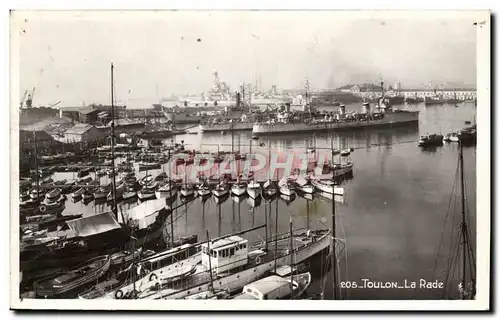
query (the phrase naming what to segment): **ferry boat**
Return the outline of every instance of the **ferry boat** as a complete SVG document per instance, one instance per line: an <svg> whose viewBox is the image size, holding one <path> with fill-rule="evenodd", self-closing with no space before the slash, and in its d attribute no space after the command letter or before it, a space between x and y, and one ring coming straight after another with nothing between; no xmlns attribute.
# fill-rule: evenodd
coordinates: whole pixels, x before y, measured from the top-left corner
<svg viewBox="0 0 500 320"><path fill-rule="evenodd" d="M333 116L325 115L321 118L306 119L302 118L295 119L291 112L278 113L278 119L271 119L265 122L258 122L253 125L253 134L263 134L284 133L322 131L333 130L331 131L339 130L360 128L386 126L392 126L402 124L418 123L419 117L419 111L398 110L384 105L379 105L375 111L371 113L369 103L364 103L364 112L359 114L355 113L345 113L345 109L341 108L338 113Z"/></svg>
<svg viewBox="0 0 500 320"><path fill-rule="evenodd" d="M159 275L156 271L149 276L151 280L136 287L142 299L182 299L196 293L211 290L228 290L231 294L239 291L247 284L257 280L270 273L274 268L294 263L299 264L328 249L331 244L331 230L296 230L291 233L277 235L276 243L277 249L264 250L262 241L253 247L249 245L248 240L236 235L202 244L201 264L197 264L195 272L184 281L173 283L164 287L154 286ZM269 247L273 247L274 239L266 239L265 242L269 243ZM295 242L292 251L288 245L291 241Z"/></svg>

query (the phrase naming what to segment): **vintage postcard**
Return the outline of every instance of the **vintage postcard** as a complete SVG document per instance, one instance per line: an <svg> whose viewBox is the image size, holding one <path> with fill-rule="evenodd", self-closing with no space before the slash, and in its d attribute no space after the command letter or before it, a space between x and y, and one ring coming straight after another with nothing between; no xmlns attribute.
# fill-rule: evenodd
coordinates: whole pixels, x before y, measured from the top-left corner
<svg viewBox="0 0 500 320"><path fill-rule="evenodd" d="M490 11L392 11L276 10L34 11L12 10L10 17L11 202L10 213L10 306L15 309L192 310L489 310L490 294Z"/></svg>

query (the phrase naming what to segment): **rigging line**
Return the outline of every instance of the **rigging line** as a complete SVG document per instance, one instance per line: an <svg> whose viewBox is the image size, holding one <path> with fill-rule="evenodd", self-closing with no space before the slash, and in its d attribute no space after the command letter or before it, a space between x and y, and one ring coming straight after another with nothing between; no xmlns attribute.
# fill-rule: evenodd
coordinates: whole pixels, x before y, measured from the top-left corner
<svg viewBox="0 0 500 320"><path fill-rule="evenodd" d="M434 262L433 274L434 280L436 275L436 271L440 255L441 249L443 243L444 235L446 231L446 227L449 216L451 211L450 208L453 202L452 201L455 193L454 191L456 187L458 176L459 171L457 166L455 174L455 177L454 182L452 186L452 191L450 195L447 212L443 223L443 228L441 234L435 261ZM452 240L450 243L450 248L448 252L450 252L451 248L451 246ZM452 227L454 223L453 221L452 225Z"/></svg>
<svg viewBox="0 0 500 320"><path fill-rule="evenodd" d="M442 297L444 299L447 293L449 285L450 287L451 285L450 281L449 283L451 269L453 264L453 260L457 257L458 257L458 254L460 246L459 243L457 243L456 250L454 250L456 254L452 254L451 250L450 253L448 268L447 267L446 272L445 281L444 279L445 284ZM453 277L450 279L453 280Z"/></svg>
<svg viewBox="0 0 500 320"><path fill-rule="evenodd" d="M344 242L344 247L343 252L344 250L345 264L345 279L347 282L348 278L348 273L347 254L347 241ZM343 221L342 215L340 215L339 218L340 221L339 222L343 236L344 239L347 239L347 237L344 226ZM345 288L346 297L347 299L348 293L348 288ZM340 271L339 274L339 279L341 279L340 275ZM338 269L340 270L340 265ZM340 290L338 291L341 291L341 287Z"/></svg>

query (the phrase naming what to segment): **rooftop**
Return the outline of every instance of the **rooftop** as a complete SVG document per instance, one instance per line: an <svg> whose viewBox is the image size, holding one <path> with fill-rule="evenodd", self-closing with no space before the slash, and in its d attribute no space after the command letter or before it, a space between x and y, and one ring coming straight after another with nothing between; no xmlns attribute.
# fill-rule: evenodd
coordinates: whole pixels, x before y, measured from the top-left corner
<svg viewBox="0 0 500 320"><path fill-rule="evenodd" d="M76 124L76 125L70 128L65 131L66 134L82 134L88 131L89 130L94 126L86 124Z"/></svg>

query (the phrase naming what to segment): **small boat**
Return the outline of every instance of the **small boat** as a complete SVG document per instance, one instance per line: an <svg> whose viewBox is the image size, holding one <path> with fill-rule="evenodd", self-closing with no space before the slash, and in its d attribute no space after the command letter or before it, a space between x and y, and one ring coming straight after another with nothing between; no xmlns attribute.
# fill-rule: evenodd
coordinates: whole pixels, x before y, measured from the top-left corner
<svg viewBox="0 0 500 320"><path fill-rule="evenodd" d="M87 190L84 190L86 191L82 194L82 198L84 202L89 201L93 199L93 193L92 193Z"/></svg>
<svg viewBox="0 0 500 320"><path fill-rule="evenodd" d="M344 195L344 188L337 185L336 184L335 182L327 180L326 181L314 180L311 182L313 186L317 188L319 191L337 195Z"/></svg>
<svg viewBox="0 0 500 320"><path fill-rule="evenodd" d="M30 198L34 200L40 199L44 197L45 193L42 189L38 188L35 188L30 191Z"/></svg>
<svg viewBox="0 0 500 320"><path fill-rule="evenodd" d="M131 199L137 196L137 194L136 190L132 187L128 187L126 191L123 192L122 197L124 200Z"/></svg>
<svg viewBox="0 0 500 320"><path fill-rule="evenodd" d="M143 249L139 248L134 251L135 252L125 251L127 250L123 251L110 255L110 262L111 266L117 266L122 265L128 263L137 258L140 257Z"/></svg>
<svg viewBox="0 0 500 320"><path fill-rule="evenodd" d="M292 196L294 193L294 192L288 185L288 183L285 177L284 177L278 182L279 190L280 194L288 197Z"/></svg>
<svg viewBox="0 0 500 320"><path fill-rule="evenodd" d="M418 145L422 147L426 147L439 146L443 145L443 137L442 135L432 134L431 135L427 135L421 136L420 141L419 139Z"/></svg>
<svg viewBox="0 0 500 320"><path fill-rule="evenodd" d="M139 162L139 170L141 171L151 169L160 168L161 166L161 164L157 162Z"/></svg>
<svg viewBox="0 0 500 320"><path fill-rule="evenodd" d="M41 280L35 281L33 285L35 294L40 297L50 298L73 292L93 282L97 281L110 267L110 258L108 254L91 259L83 264L66 271L55 274Z"/></svg>
<svg viewBox="0 0 500 320"><path fill-rule="evenodd" d="M92 181L92 177L88 175L86 176L81 178L77 180L77 184L86 184Z"/></svg>
<svg viewBox="0 0 500 320"><path fill-rule="evenodd" d="M57 188L46 193L45 198L45 199L49 201L53 201L58 200L61 194L61 189Z"/></svg>
<svg viewBox="0 0 500 320"><path fill-rule="evenodd" d="M77 199L81 198L83 194L84 194L86 190L83 188L81 188L76 191L71 194L73 195L71 195L73 199Z"/></svg>
<svg viewBox="0 0 500 320"><path fill-rule="evenodd" d="M295 182L297 186L298 190L299 190L307 194L312 194L314 191L314 186L308 183L303 177L299 176L296 180Z"/></svg>
<svg viewBox="0 0 500 320"><path fill-rule="evenodd" d="M203 197L211 194L211 191L209 187L204 183L198 187L198 194Z"/></svg>
<svg viewBox="0 0 500 320"><path fill-rule="evenodd" d="M225 196L229 194L229 186L225 181L221 182L212 190L213 195L217 197L221 197Z"/></svg>
<svg viewBox="0 0 500 320"><path fill-rule="evenodd" d="M94 191L93 195L95 200L101 199L105 199L107 196L109 192L108 188L104 187L101 187Z"/></svg>
<svg viewBox="0 0 500 320"><path fill-rule="evenodd" d="M176 189L171 181L169 181L160 186L155 192L156 198L160 199L161 198L170 198L170 197L175 195L177 191L177 189Z"/></svg>
<svg viewBox="0 0 500 320"><path fill-rule="evenodd" d="M182 197L189 197L194 195L195 190L193 185L188 184L184 184L181 188L180 192Z"/></svg>
<svg viewBox="0 0 500 320"><path fill-rule="evenodd" d="M144 186L145 185L151 183L153 180L153 176L151 175L147 175L143 177L144 178L139 179L139 184Z"/></svg>
<svg viewBox="0 0 500 320"><path fill-rule="evenodd" d="M144 185L142 189L141 190L137 192L137 196L138 196L140 200L146 200L151 199L155 197L155 192L157 184L155 183L152 184Z"/></svg>
<svg viewBox="0 0 500 320"><path fill-rule="evenodd" d="M231 193L237 196L240 196L245 194L246 192L246 184L242 182L238 182L234 184L233 185L231 188Z"/></svg>
<svg viewBox="0 0 500 320"><path fill-rule="evenodd" d="M264 183L263 187L265 195L270 198L277 194L277 190L278 191L273 182L269 179Z"/></svg>
<svg viewBox="0 0 500 320"><path fill-rule="evenodd" d="M277 275L272 275L248 284L244 286L242 293L235 296L231 299L256 300L266 300L289 299L293 299L301 297L310 285L311 283L311 274L307 272L291 277L284 277Z"/></svg>
<svg viewBox="0 0 500 320"><path fill-rule="evenodd" d="M253 180L249 182L247 186L247 192L250 197L254 199L255 199L261 195L261 187L259 183L254 180Z"/></svg>
<svg viewBox="0 0 500 320"><path fill-rule="evenodd" d="M351 150L349 149L345 149L341 151L340 154L342 156L349 156L351 152Z"/></svg>

